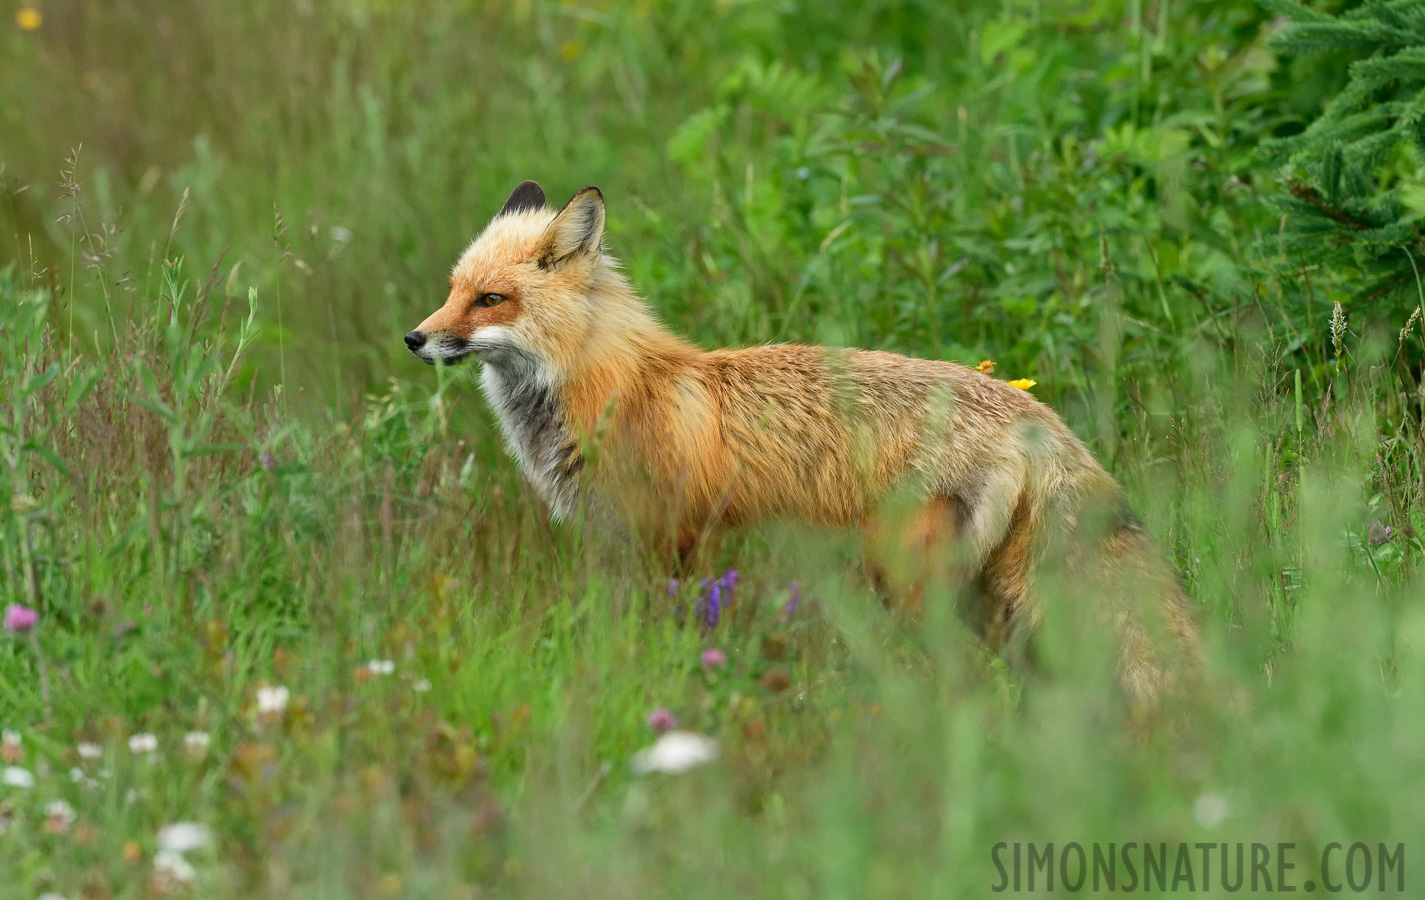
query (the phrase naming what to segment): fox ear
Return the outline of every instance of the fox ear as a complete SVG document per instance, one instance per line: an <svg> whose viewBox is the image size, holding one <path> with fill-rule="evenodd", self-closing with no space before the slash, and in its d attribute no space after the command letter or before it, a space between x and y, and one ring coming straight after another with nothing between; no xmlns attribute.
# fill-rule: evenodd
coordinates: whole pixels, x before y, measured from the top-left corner
<svg viewBox="0 0 1425 900"><path fill-rule="evenodd" d="M520 183L513 191L496 217L519 212L538 210L544 208L546 204L545 194L539 184L531 180L527 180Z"/></svg>
<svg viewBox="0 0 1425 900"><path fill-rule="evenodd" d="M605 209L601 192L597 187L589 186L578 192L550 223L540 241L535 253L535 260L541 268L550 269L574 257L599 251L605 219Z"/></svg>

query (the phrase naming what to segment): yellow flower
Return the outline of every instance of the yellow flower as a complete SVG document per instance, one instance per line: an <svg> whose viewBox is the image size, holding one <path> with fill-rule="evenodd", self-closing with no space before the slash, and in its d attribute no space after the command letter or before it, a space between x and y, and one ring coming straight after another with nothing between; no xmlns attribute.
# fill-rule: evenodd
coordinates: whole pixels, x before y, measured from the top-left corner
<svg viewBox="0 0 1425 900"><path fill-rule="evenodd" d="M980 372L992 376L995 368L995 361L990 359L985 359L978 364L977 369Z"/></svg>
<svg viewBox="0 0 1425 900"><path fill-rule="evenodd" d="M29 7L23 7L16 12L15 21L20 28L25 31L34 31L41 27L43 20L41 12L37 9Z"/></svg>
<svg viewBox="0 0 1425 900"><path fill-rule="evenodd" d="M1033 387L1038 383L1034 380L1029 378L1019 378L1021 379L1012 380L1007 383L1013 387L1026 391Z"/></svg>

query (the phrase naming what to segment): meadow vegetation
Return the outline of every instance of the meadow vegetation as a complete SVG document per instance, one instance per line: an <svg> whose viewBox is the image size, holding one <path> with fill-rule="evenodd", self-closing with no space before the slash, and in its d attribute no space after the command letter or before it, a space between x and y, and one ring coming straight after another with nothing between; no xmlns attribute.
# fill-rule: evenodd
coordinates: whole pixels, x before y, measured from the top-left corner
<svg viewBox="0 0 1425 900"><path fill-rule="evenodd" d="M1420 892L1425 806L1425 630L1419 529L1425 528L1425 324L1420 317L1425 185L1417 81L1350 65L1425 48L1421 4L1371 2L1360 34L1330 31L1349 3L1222 0L823 2L298 0L7 3L0 36L0 598L39 614L0 633L0 898L193 896L316 897L966 897L991 893L996 842L1294 842L1300 890L1329 842L1406 843L1406 893ZM708 570L680 585L618 536L550 523L504 450L468 367L432 371L407 354L400 337L444 300L448 267L524 177L561 202L587 183L604 189L610 250L665 321L705 346L807 340L994 365L997 377L1031 379L1119 479L1186 582L1204 630L1208 677L1177 727L1135 739L1105 678L1107 638L1073 610L1049 603L1039 675L1010 670L978 646L940 600L918 618L886 611L860 571L854 539L776 524L742 533ZM633 775L628 761L654 739L652 715L719 740L719 759L680 775Z"/></svg>

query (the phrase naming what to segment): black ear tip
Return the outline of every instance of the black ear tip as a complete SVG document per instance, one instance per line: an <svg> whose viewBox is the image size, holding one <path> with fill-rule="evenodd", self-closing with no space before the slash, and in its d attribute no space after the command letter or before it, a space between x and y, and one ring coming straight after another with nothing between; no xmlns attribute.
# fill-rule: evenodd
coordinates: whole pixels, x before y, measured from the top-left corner
<svg viewBox="0 0 1425 900"><path fill-rule="evenodd" d="M578 194L581 195L591 194L601 202L603 202L603 195L600 189L596 186L590 185L582 189Z"/></svg>
<svg viewBox="0 0 1425 900"><path fill-rule="evenodd" d="M537 210L546 207L546 199L542 188L536 181L526 180L516 186L497 216L519 212Z"/></svg>

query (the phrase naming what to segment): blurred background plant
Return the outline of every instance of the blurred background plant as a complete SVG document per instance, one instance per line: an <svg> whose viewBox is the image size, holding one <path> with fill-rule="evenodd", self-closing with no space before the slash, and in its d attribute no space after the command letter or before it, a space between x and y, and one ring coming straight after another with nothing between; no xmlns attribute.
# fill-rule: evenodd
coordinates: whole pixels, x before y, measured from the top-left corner
<svg viewBox="0 0 1425 900"><path fill-rule="evenodd" d="M1421 833L1425 808L1399 785L1421 777L1419 531L1425 494L1425 323L1420 320L1420 4L1222 0L935 2L295 2L12 1L0 23L0 482L5 599L41 612L31 639L0 641L0 720L36 786L0 794L1 895L129 896L173 886L145 863L165 822L210 821L217 850L191 858L199 891L287 896L318 886L334 896L608 895L965 896L994 881L988 850L999 839L1324 841ZM773 526L744 535L706 582L675 587L609 536L549 526L508 460L467 370L431 371L409 356L399 337L445 298L445 272L520 179L537 177L556 200L595 182L609 199L611 249L665 320L706 346L803 339L995 365L997 378L1028 377L1122 479L1201 604L1217 695L1177 744L1141 746L1103 735L1115 709L1085 678L1030 689L937 613L912 622L881 611L846 539ZM625 770L654 713L722 740L721 760L678 779L632 780ZM1090 670L1097 636L1051 615L1043 652L1062 671ZM45 702L36 667L42 641L52 696Z"/></svg>

